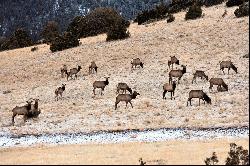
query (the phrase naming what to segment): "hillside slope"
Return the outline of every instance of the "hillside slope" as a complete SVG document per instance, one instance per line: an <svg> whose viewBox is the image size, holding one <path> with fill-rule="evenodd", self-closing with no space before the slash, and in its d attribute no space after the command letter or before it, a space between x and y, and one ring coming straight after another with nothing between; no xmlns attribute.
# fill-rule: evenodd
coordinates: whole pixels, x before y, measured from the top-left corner
<svg viewBox="0 0 250 166"><path fill-rule="evenodd" d="M168 127L172 128L183 127L216 127L243 126L249 124L249 70L248 66L249 60L241 57L249 52L249 25L248 18L235 18L233 13L236 8L228 8L228 15L224 18L220 18L224 11L224 5L203 9L205 14L204 18L190 21L184 21L185 12L181 12L175 15L176 21L169 24L165 21L139 26L133 23L130 28L131 38L125 40L112 42L105 42L106 35L82 39L82 46L60 52L51 53L47 45L39 45L39 51L31 52L29 48L0 52L1 59L0 64L0 133L25 134L89 132L95 130L111 130L157 128ZM187 65L187 72L183 77L176 89L175 100L170 101L170 94L167 92L167 100L162 100L162 85L168 81L168 71L167 60L174 55L179 58L181 64ZM17 117L15 126L11 126L11 109L18 105L22 105L30 98L39 98L42 112L38 119L29 119L24 126L21 116ZM117 82L125 82L141 94L137 99L132 101L134 108L129 107L125 110L125 103L120 103L117 110L114 110L115 95ZM199 69L204 71L210 77L222 77L229 86L229 91L217 93L215 86L213 92L209 92L209 83L198 79L196 84L191 84L193 73ZM198 99L193 99L193 106L186 106L188 92L193 89L202 89L212 98L212 104L198 106ZM72 68L80 64L83 68L78 79L68 81L60 76L60 67L65 64ZM110 83L106 88L103 96L98 95L93 97L93 88L92 83L96 80L104 80L105 75L110 77ZM223 73L219 69L219 61L230 60L238 67L238 75L231 70L229 75ZM55 101L54 94L56 88L63 83L67 83L63 100ZM132 59L138 57L145 63L145 67L132 72L130 63ZM100 72L96 75L88 75L88 66L92 60L96 61ZM11 90L11 93L3 94L7 90Z"/></svg>

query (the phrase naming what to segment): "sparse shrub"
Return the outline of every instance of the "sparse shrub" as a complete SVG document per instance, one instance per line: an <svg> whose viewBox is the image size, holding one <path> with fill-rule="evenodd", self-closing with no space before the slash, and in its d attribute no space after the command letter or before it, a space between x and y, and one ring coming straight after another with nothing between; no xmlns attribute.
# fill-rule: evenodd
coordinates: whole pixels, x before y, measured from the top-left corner
<svg viewBox="0 0 250 166"><path fill-rule="evenodd" d="M242 146L238 146L234 143L231 143L230 146L230 151L228 153L229 155L226 160L226 165L249 165L249 157L248 150L244 150Z"/></svg>
<svg viewBox="0 0 250 166"><path fill-rule="evenodd" d="M212 157L208 158L207 157L205 161L204 161L206 165L215 165L219 162L218 159L218 158L215 152L213 152Z"/></svg>
<svg viewBox="0 0 250 166"><path fill-rule="evenodd" d="M245 2L247 3L243 3L243 4L239 6L240 7L236 9L234 13L235 15L235 16L239 18L240 17L249 16L249 2Z"/></svg>
<svg viewBox="0 0 250 166"><path fill-rule="evenodd" d="M244 3L242 2L245 0L228 0L226 3L226 5L227 7L238 6ZM247 0L244 1L247 2Z"/></svg>
<svg viewBox="0 0 250 166"><path fill-rule="evenodd" d="M1 45L1 50L7 50L26 47L33 45L33 41L32 40L28 34L24 29L20 28L18 28L12 35L10 38L4 40L4 41Z"/></svg>
<svg viewBox="0 0 250 166"><path fill-rule="evenodd" d="M183 10L185 10L189 7L193 5L193 0L172 0L172 2L169 7L169 13L175 13L179 12Z"/></svg>
<svg viewBox="0 0 250 166"><path fill-rule="evenodd" d="M43 38L45 43L50 44L52 41L53 40L60 35L59 27L57 22L53 21L49 21L44 27L40 35Z"/></svg>
<svg viewBox="0 0 250 166"><path fill-rule="evenodd" d="M64 34L57 37L53 40L50 46L50 50L53 52L58 51L62 51L62 50L74 47L79 46L79 41L77 37L70 32L64 32Z"/></svg>
<svg viewBox="0 0 250 166"><path fill-rule="evenodd" d="M111 8L97 8L85 16L78 16L73 19L73 20L69 25L67 29L68 32L72 32L73 35L77 36L77 38L93 36L95 36L99 34L106 33L112 28L113 28L113 25L124 24L118 26L126 26L126 29L130 25L129 21L125 21L124 18L113 9Z"/></svg>
<svg viewBox="0 0 250 166"><path fill-rule="evenodd" d="M139 164L141 165L145 165L147 163L143 161L141 157L139 160Z"/></svg>
<svg viewBox="0 0 250 166"><path fill-rule="evenodd" d="M32 53L33 52L39 49L37 48L39 47L34 47L32 48L31 49Z"/></svg>
<svg viewBox="0 0 250 166"><path fill-rule="evenodd" d="M171 14L168 15L167 23L173 22L175 19L175 17Z"/></svg>
<svg viewBox="0 0 250 166"><path fill-rule="evenodd" d="M189 8L185 16L186 21L187 20L192 19L196 19L201 17L202 15L202 10L200 5L195 4L190 7Z"/></svg>
<svg viewBox="0 0 250 166"><path fill-rule="evenodd" d="M166 18L166 14L168 13L168 7L163 3L159 4L161 5L156 6L156 8L151 10L147 10L143 11L137 15L136 19L133 21L138 23L138 25L140 25L150 20L155 20L162 19Z"/></svg>

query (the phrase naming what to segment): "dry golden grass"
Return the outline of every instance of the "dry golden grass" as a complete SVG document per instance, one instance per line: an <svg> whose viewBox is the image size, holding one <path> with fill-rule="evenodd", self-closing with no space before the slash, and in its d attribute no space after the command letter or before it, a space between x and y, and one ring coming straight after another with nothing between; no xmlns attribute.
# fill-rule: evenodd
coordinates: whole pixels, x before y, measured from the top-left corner
<svg viewBox="0 0 250 166"><path fill-rule="evenodd" d="M0 127L0 132L9 132L13 134L27 134L77 132L82 131L86 132L96 130L110 130L134 128L142 129L147 128L178 127L219 127L248 125L249 121L249 72L249 60L241 57L249 52L249 26L248 17L236 19L233 13L235 8L228 8L228 14L225 18L221 18L225 8L221 5L216 7L204 8L205 17L197 20L184 21L184 12L176 14L176 20L168 25L165 20L144 26L139 26L133 23L130 28L131 38L125 40L112 42L105 42L106 35L82 39L82 46L55 53L51 53L48 45L38 45L38 51L30 52L31 47L2 52L0 52ZM168 81L168 73L167 60L174 55L179 58L181 63L187 65L187 72L181 80L181 84L177 86L175 100L170 101L170 93L167 94L167 100L162 100L162 85ZM30 97L41 99L40 106L42 113L37 120L29 120L24 126L21 115L16 118L16 126L11 126L11 109L18 105L23 105ZM141 94L137 99L132 101L134 108L129 107L125 109L125 103L118 104L118 110L114 110L116 86L118 82L125 82ZM195 70L204 70L209 77L222 77L229 86L229 92L217 93L208 92L209 83L197 79L197 84L191 84L192 77ZM197 106L198 100L193 100L193 107L186 107L188 92L193 89L203 89L212 99L212 105L205 105ZM60 78L60 67L66 63L70 69L80 64L83 68L78 79L68 81L64 78ZM92 83L96 80L104 80L104 76L110 76L110 83L104 91L104 96L93 97L92 90ZM231 70L230 75L223 75L219 68L219 61L230 59L238 68L238 75ZM54 101L54 90L63 83L67 84L63 99L58 101ZM131 60L138 57L145 63L145 68L131 72ZM100 69L98 75L87 75L89 63L94 60ZM10 89L11 93L3 94L3 92Z"/></svg>
<svg viewBox="0 0 250 166"><path fill-rule="evenodd" d="M219 160L219 164L223 165L228 154L230 143L234 142L245 149L249 149L249 139L222 139L218 140L205 140L199 141L195 140L158 142L154 143L135 143L113 144L102 144L79 145L47 146L40 145L36 147L3 149L0 150L0 164L76 164L105 164L111 165L115 164L124 165L139 165L138 159L142 157L143 161L145 161L147 165L151 164L155 165L168 164L166 165L178 164L187 165L191 164L200 165L204 165L204 161L207 157L211 157L213 152L216 152Z"/></svg>

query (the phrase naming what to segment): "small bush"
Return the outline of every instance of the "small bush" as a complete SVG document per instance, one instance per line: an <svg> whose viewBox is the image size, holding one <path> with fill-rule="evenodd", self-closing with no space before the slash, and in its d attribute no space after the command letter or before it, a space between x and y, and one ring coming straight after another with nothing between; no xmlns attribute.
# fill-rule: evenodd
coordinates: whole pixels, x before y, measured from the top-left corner
<svg viewBox="0 0 250 166"><path fill-rule="evenodd" d="M226 160L226 165L249 165L249 157L248 150L244 150L242 146L238 146L234 143L231 143L230 146L230 151L228 153L229 155Z"/></svg>
<svg viewBox="0 0 250 166"><path fill-rule="evenodd" d="M202 10L200 5L194 4L193 6L189 7L189 8L185 16L185 20L194 19L200 18L202 15Z"/></svg>
<svg viewBox="0 0 250 166"><path fill-rule="evenodd" d="M243 2L244 0L229 0L226 2L226 5L227 7L238 6L244 3ZM245 1L246 1L246 0Z"/></svg>
<svg viewBox="0 0 250 166"><path fill-rule="evenodd" d="M62 51L62 50L74 47L79 46L79 41L77 37L70 32L65 32L64 34L59 36L52 40L52 42L50 46L50 50L53 52L58 51Z"/></svg>
<svg viewBox="0 0 250 166"><path fill-rule="evenodd" d="M172 2L169 7L169 13L173 13L182 12L180 11L185 10L189 7L193 5L193 0L172 0Z"/></svg>
<svg viewBox="0 0 250 166"><path fill-rule="evenodd" d="M60 35L59 27L57 22L53 21L49 21L44 27L40 35L43 38L45 43L50 44L52 41L53 40Z"/></svg>
<svg viewBox="0 0 250 166"><path fill-rule="evenodd" d="M213 152L212 157L208 158L207 157L205 161L204 161L206 165L214 165L218 163L219 161L217 156L215 152Z"/></svg>
<svg viewBox="0 0 250 166"><path fill-rule="evenodd" d="M34 47L32 48L31 49L32 53L33 52L39 49L37 48L39 47Z"/></svg>
<svg viewBox="0 0 250 166"><path fill-rule="evenodd" d="M175 17L171 14L168 15L167 23L173 22L175 19Z"/></svg>
<svg viewBox="0 0 250 166"><path fill-rule="evenodd" d="M234 15L235 13L235 16L239 18L240 17L249 16L249 2L247 2L239 6L239 8L235 10Z"/></svg>
<svg viewBox="0 0 250 166"><path fill-rule="evenodd" d="M2 44L1 45L1 50L8 50L13 49L26 47L31 46L34 44L32 40L28 34L24 29L20 28L18 28L12 35L10 38L4 39Z"/></svg>

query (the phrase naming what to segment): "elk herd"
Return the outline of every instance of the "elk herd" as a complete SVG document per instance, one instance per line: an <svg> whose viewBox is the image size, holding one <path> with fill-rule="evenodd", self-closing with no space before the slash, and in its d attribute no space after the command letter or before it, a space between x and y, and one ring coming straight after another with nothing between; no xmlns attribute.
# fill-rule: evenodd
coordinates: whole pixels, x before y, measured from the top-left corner
<svg viewBox="0 0 250 166"><path fill-rule="evenodd" d="M171 101L174 97L176 88L186 71L187 66L182 64L182 69L173 69L173 65L180 65L180 60L175 57L176 56L171 56L167 63L169 69L171 69L169 72L169 81L163 85L163 93L162 98L166 100L166 93L170 91ZM12 119L12 123L14 126L14 119L16 115L23 115L24 122L29 118L37 117L42 111L38 108L38 103L39 99L33 99L28 101L27 100L27 104L19 107L17 106L12 110L13 114ZM129 102L133 109L132 99L136 99L137 96L141 94L136 91L133 91L128 85L128 84L123 82L119 82L116 88L116 92L117 96L115 100L115 110L117 109L117 105L121 102L126 102L126 107ZM211 90L216 84L218 92L228 91L228 86L222 78L210 78L210 81L204 71L200 70L196 70L193 76L191 83L196 83L197 78L208 81L210 85L208 90ZM191 105L191 101L194 97L199 99L199 106L202 99L206 103L211 104L211 98L202 90L197 90L192 90L189 92L189 96L187 100L187 106ZM66 77L67 80L72 79L77 79L78 74L82 68L80 65L75 68L69 69L64 64L60 70L61 72L61 78ZM103 92L108 84L109 86L109 77L103 77L106 79L102 81L93 81L93 94L96 95L95 90L100 88L101 92L101 95L104 95ZM225 74L223 69L228 68L228 75L231 68L237 73L237 67L230 61L221 61L220 64L220 70ZM66 88L66 84L62 84L62 86L55 89L55 100L58 101L62 96ZM131 71L138 67L143 68L145 64L138 58L131 60ZM97 74L98 67L94 61L92 61L89 67L89 74ZM33 100L35 101L35 104L32 104ZM126 93L128 90L128 94Z"/></svg>

